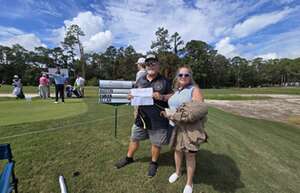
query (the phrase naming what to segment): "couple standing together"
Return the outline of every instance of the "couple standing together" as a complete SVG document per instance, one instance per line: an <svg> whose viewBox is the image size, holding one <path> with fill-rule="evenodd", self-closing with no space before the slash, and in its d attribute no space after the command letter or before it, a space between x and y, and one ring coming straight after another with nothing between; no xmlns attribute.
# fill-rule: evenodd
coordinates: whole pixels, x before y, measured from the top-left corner
<svg viewBox="0 0 300 193"><path fill-rule="evenodd" d="M174 93L170 83L166 78L159 74L160 65L155 55L150 54L145 58L146 73L136 81L136 88L153 88L153 93L154 105L150 106L139 106L137 112L135 122L132 127L131 139L129 145L126 157L118 161L115 165L118 169L134 162L134 154L139 147L140 140L150 139L151 145L151 160L149 165L148 176L151 177L155 176L158 168L158 162L161 146L169 143L175 151L174 155L176 170L169 178L169 183L174 183L181 175L181 164L184 155L186 159L187 181L183 193L192 193L193 189L193 178L196 166L196 154L199 149L199 145L207 140L207 136L204 130L204 124L206 120L207 108L203 101L203 97L200 90L195 84L192 78L192 70L188 67L180 67L177 71L176 78L174 84ZM169 113L164 110L169 107ZM174 126L169 125L170 120ZM129 99L133 96L129 95Z"/></svg>

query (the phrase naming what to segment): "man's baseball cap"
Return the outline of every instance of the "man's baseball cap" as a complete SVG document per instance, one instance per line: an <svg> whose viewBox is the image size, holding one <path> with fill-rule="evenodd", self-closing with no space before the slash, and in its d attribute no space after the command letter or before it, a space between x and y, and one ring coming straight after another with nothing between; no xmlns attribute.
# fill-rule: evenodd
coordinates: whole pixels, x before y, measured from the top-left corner
<svg viewBox="0 0 300 193"><path fill-rule="evenodd" d="M19 76L18 75L14 75L13 78L15 79L19 79Z"/></svg>
<svg viewBox="0 0 300 193"><path fill-rule="evenodd" d="M145 62L147 62L151 60L156 61L158 61L157 57L153 54L148 54L146 57Z"/></svg>
<svg viewBox="0 0 300 193"><path fill-rule="evenodd" d="M137 64L144 64L145 62L145 58L141 57L141 59L140 57L136 63Z"/></svg>

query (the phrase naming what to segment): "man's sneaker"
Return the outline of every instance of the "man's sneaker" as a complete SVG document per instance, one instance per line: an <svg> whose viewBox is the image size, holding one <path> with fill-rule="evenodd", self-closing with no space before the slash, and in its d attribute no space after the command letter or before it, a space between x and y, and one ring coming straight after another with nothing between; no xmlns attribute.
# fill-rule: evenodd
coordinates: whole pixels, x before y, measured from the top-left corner
<svg viewBox="0 0 300 193"><path fill-rule="evenodd" d="M58 104L58 102L56 101L53 103Z"/></svg>
<svg viewBox="0 0 300 193"><path fill-rule="evenodd" d="M156 174L158 168L158 164L156 162L152 162L149 164L148 177L154 177Z"/></svg>
<svg viewBox="0 0 300 193"><path fill-rule="evenodd" d="M133 158L130 158L126 157L118 161L115 165L116 168L119 169L129 164L134 162Z"/></svg>

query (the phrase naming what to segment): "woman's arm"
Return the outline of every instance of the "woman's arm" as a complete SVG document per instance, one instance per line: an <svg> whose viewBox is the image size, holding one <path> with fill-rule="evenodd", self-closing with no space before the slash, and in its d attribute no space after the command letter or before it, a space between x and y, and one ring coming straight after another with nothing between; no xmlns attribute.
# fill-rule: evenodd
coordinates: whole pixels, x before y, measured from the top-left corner
<svg viewBox="0 0 300 193"><path fill-rule="evenodd" d="M199 87L195 87L193 90L192 95L192 99L193 101L197 101L204 102L204 98L201 91Z"/></svg>

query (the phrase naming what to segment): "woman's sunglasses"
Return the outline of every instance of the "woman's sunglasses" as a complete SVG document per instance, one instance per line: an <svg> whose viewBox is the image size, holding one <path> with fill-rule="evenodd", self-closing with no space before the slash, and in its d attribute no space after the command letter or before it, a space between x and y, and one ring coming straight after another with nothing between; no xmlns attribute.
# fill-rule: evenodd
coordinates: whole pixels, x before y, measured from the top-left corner
<svg viewBox="0 0 300 193"><path fill-rule="evenodd" d="M181 78L184 77L190 77L190 74L189 73L183 74L185 73L180 73L176 75Z"/></svg>

